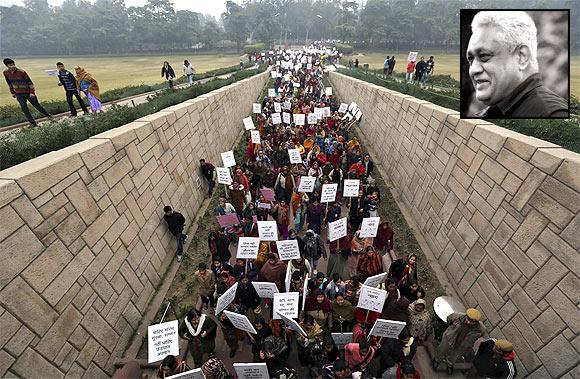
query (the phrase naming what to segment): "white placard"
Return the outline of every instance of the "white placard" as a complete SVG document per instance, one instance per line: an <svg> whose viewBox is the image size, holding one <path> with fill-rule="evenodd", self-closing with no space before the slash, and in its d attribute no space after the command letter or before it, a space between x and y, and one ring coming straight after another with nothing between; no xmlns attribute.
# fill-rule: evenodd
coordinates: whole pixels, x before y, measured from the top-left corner
<svg viewBox="0 0 580 379"><path fill-rule="evenodd" d="M380 222L380 217L370 217L366 218L363 218L361 228L360 236L361 238L365 238L376 237L378 229Z"/></svg>
<svg viewBox="0 0 580 379"><path fill-rule="evenodd" d="M292 276L290 264L287 264L286 268L287 267L285 275L285 292L290 292L291 280L291 276Z"/></svg>
<svg viewBox="0 0 580 379"><path fill-rule="evenodd" d="M358 197L359 195L360 184L360 180L358 179L345 179L344 181L343 194L344 197Z"/></svg>
<svg viewBox="0 0 580 379"><path fill-rule="evenodd" d="M275 102L274 103L274 111L277 113L281 113L282 109L281 111L282 106L281 108L281 103Z"/></svg>
<svg viewBox="0 0 580 379"><path fill-rule="evenodd" d="M359 120L361 119L363 114L361 110L359 109L358 109L355 115L354 115L357 121L361 121Z"/></svg>
<svg viewBox="0 0 580 379"><path fill-rule="evenodd" d="M300 258L300 254L297 240L284 240L280 241L276 241L277 248L280 259L284 261Z"/></svg>
<svg viewBox="0 0 580 379"><path fill-rule="evenodd" d="M253 113L261 113L261 104L259 103L253 103Z"/></svg>
<svg viewBox="0 0 580 379"><path fill-rule="evenodd" d="M316 181L316 177L306 176L301 176L298 188L298 192L313 192Z"/></svg>
<svg viewBox="0 0 580 379"><path fill-rule="evenodd" d="M348 108L348 104L344 103L341 103L341 104L338 111L340 112L338 113L344 113L346 112Z"/></svg>
<svg viewBox="0 0 580 379"><path fill-rule="evenodd" d="M298 149L288 149L289 159L290 157L290 162L293 164L298 164L302 163L302 159L300 153Z"/></svg>
<svg viewBox="0 0 580 379"><path fill-rule="evenodd" d="M277 77L277 72L273 71L271 73L271 77L272 79L276 79Z"/></svg>
<svg viewBox="0 0 580 379"><path fill-rule="evenodd" d="M158 362L164 359L168 355L179 355L179 338L178 334L179 324L178 320L174 320L158 324L148 326L147 336L148 334L148 363Z"/></svg>
<svg viewBox="0 0 580 379"><path fill-rule="evenodd" d="M333 93L332 88L333 87L327 87L326 86L325 91L326 96L332 96Z"/></svg>
<svg viewBox="0 0 580 379"><path fill-rule="evenodd" d="M243 123L246 131L247 130L255 129L255 126L251 117L248 117L243 119Z"/></svg>
<svg viewBox="0 0 580 379"><path fill-rule="evenodd" d="M48 77L58 77L59 70L57 69L50 69L45 71Z"/></svg>
<svg viewBox="0 0 580 379"><path fill-rule="evenodd" d="M190 370L182 373L166 377L166 379L205 379L205 376L202 371L200 367L196 369Z"/></svg>
<svg viewBox="0 0 580 379"><path fill-rule="evenodd" d="M284 80L287 82L290 81L290 74L285 74L284 76Z"/></svg>
<svg viewBox="0 0 580 379"><path fill-rule="evenodd" d="M234 327L252 334L257 334L257 333L254 327L247 317L247 316L226 310L224 312Z"/></svg>
<svg viewBox="0 0 580 379"><path fill-rule="evenodd" d="M236 372L238 379L270 379L266 363L233 363L234 369Z"/></svg>
<svg viewBox="0 0 580 379"><path fill-rule="evenodd" d="M326 117L330 117L331 115L331 111L330 107L324 107L323 110L323 116Z"/></svg>
<svg viewBox="0 0 580 379"><path fill-rule="evenodd" d="M338 186L339 185L335 183L332 183L328 184L323 184L322 188L321 197L321 202L334 202L335 200Z"/></svg>
<svg viewBox="0 0 580 379"><path fill-rule="evenodd" d="M258 221L258 227L259 237L261 241L278 241L278 234L277 225L276 221Z"/></svg>
<svg viewBox="0 0 580 379"><path fill-rule="evenodd" d="M311 70L312 68L312 64L311 63L307 63L307 68L306 66L307 70Z"/></svg>
<svg viewBox="0 0 580 379"><path fill-rule="evenodd" d="M272 119L272 123L275 125L277 125L281 123L282 122L281 118L280 113L272 113L271 117Z"/></svg>
<svg viewBox="0 0 580 379"><path fill-rule="evenodd" d="M407 62L411 61L416 61L416 60L418 53L419 52L415 52L411 51L408 56Z"/></svg>
<svg viewBox="0 0 580 379"><path fill-rule="evenodd" d="M281 318L285 321L289 328L306 337L307 335L303 328L294 320L283 315L281 315Z"/></svg>
<svg viewBox="0 0 580 379"><path fill-rule="evenodd" d="M363 285L360 294L359 300L356 307L376 312L382 312L383 306L388 294L387 295L387 291Z"/></svg>
<svg viewBox="0 0 580 379"><path fill-rule="evenodd" d="M275 283L267 282L251 282L260 298L273 298L275 293L279 293L278 289Z"/></svg>
<svg viewBox="0 0 580 379"><path fill-rule="evenodd" d="M232 179L229 168L216 167L218 183L228 185L232 184Z"/></svg>
<svg viewBox="0 0 580 379"><path fill-rule="evenodd" d="M314 113L317 118L320 119L324 116L324 112L323 108L315 107L314 109Z"/></svg>
<svg viewBox="0 0 580 379"><path fill-rule="evenodd" d="M229 150L231 151L228 151L221 153L221 157L224 165L224 167L228 168L231 167L236 166L236 163L233 151Z"/></svg>
<svg viewBox="0 0 580 379"><path fill-rule="evenodd" d="M273 303L273 319L280 319L280 314L281 314L289 318L297 318L299 311L299 292L287 292L285 293L275 293Z"/></svg>
<svg viewBox="0 0 580 379"><path fill-rule="evenodd" d="M341 349L347 344L352 342L353 337L353 333L351 332L349 333L331 333L332 338L337 348Z"/></svg>
<svg viewBox="0 0 580 379"><path fill-rule="evenodd" d="M271 205L268 203L264 203L258 202L257 204L257 208L267 209L271 209Z"/></svg>
<svg viewBox="0 0 580 379"><path fill-rule="evenodd" d="M284 112L283 115L283 122L286 124L290 124L291 122L290 113Z"/></svg>
<svg viewBox="0 0 580 379"><path fill-rule="evenodd" d="M356 112L356 109L358 109L357 104L355 102L351 102L349 105L348 110L352 113Z"/></svg>
<svg viewBox="0 0 580 379"><path fill-rule="evenodd" d="M237 287L238 287L238 283L237 282L220 296L217 300L215 311L216 316L220 313L235 299Z"/></svg>
<svg viewBox="0 0 580 379"><path fill-rule="evenodd" d="M309 275L307 272L305 275L303 287L303 294L302 311L306 310L305 309L306 297L307 299L308 293L308 287Z"/></svg>
<svg viewBox="0 0 580 379"><path fill-rule="evenodd" d="M291 102L287 100L288 101L284 101L283 104L283 108L289 110L291 109Z"/></svg>
<svg viewBox="0 0 580 379"><path fill-rule="evenodd" d="M261 144L260 132L256 130L251 130L251 139L252 143L257 144Z"/></svg>
<svg viewBox="0 0 580 379"><path fill-rule="evenodd" d="M318 117L313 113L309 113L307 119L308 124L312 125L317 123L318 119Z"/></svg>
<svg viewBox="0 0 580 379"><path fill-rule="evenodd" d="M375 287L375 288L379 285L384 282L384 281L388 275L388 271L380 274L372 276L367 278L363 284L370 287Z"/></svg>
<svg viewBox="0 0 580 379"><path fill-rule="evenodd" d="M260 239L257 237L240 237L238 243L236 257L238 259L256 259L258 254Z"/></svg>
<svg viewBox="0 0 580 379"><path fill-rule="evenodd" d="M300 83L298 82L293 82L293 87L296 88L300 88Z"/></svg>
<svg viewBox="0 0 580 379"><path fill-rule="evenodd" d="M391 338L397 339L402 330L406 326L405 322L391 320L377 319L374 324L369 334L369 335L375 335L380 337Z"/></svg>
<svg viewBox="0 0 580 379"><path fill-rule="evenodd" d="M333 222L328 223L328 237L330 241L334 241L346 236L347 234L347 217L343 218Z"/></svg>
<svg viewBox="0 0 580 379"><path fill-rule="evenodd" d="M271 97L276 97L275 89L271 88L269 88L268 91L268 96Z"/></svg>
<svg viewBox="0 0 580 379"><path fill-rule="evenodd" d="M300 126L306 125L305 124L305 114L294 114L293 117L295 125Z"/></svg>

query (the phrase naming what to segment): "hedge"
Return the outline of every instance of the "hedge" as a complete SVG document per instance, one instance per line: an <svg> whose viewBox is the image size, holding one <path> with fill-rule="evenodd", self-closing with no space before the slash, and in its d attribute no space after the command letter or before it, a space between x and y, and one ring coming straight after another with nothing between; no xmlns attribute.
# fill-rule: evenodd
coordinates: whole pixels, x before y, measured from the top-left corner
<svg viewBox="0 0 580 379"><path fill-rule="evenodd" d="M241 71L234 74L229 79L222 79L216 78L200 85L163 92L151 97L149 102L132 107L122 106L116 106L104 113L99 113L77 118L65 119L53 122L46 126L34 128L27 128L0 138L0 170L13 166L52 151L58 150L82 141L103 132L129 123L137 119L168 107L185 101L265 71L266 67L262 66L255 70Z"/></svg>
<svg viewBox="0 0 580 379"><path fill-rule="evenodd" d="M254 44L251 44L245 45L243 51L247 54L253 55L258 54L266 50L266 45L263 43L258 43Z"/></svg>
<svg viewBox="0 0 580 379"><path fill-rule="evenodd" d="M158 84L148 85L144 84L127 86L114 89L101 93L101 100L105 103L165 88L167 87L167 82L156 83ZM0 128L27 121L18 104L0 106ZM51 100L40 102L49 113L54 114L64 113L69 111L69 106L65 100ZM199 80L234 72L239 70L239 66L235 65L205 72L194 76L195 80ZM42 116L35 108L29 107L33 116L37 118ZM186 76L182 76L173 82L177 84L183 83L187 81Z"/></svg>
<svg viewBox="0 0 580 379"><path fill-rule="evenodd" d="M523 134L541 139L561 146L566 149L580 153L580 119L573 116L570 120L560 119L545 120L529 119L505 120L495 119L490 121L497 125ZM451 89L448 91L433 91L413 84L401 83L389 77L385 78L380 77L371 72L366 72L362 70L356 70L339 68L337 72L359 79L388 88L395 91L437 104L444 107L459 111L459 89ZM578 101L573 95L571 98L571 113L578 114L574 111L579 109Z"/></svg>
<svg viewBox="0 0 580 379"><path fill-rule="evenodd" d="M354 50L353 46L347 44L339 43L335 43L335 47L339 53L348 54L352 54Z"/></svg>

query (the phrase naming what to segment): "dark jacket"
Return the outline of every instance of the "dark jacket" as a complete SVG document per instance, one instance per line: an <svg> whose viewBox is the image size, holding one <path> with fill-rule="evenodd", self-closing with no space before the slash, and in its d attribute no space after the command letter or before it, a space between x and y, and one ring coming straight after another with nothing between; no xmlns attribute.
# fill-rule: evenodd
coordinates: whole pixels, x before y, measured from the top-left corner
<svg viewBox="0 0 580 379"><path fill-rule="evenodd" d="M67 70L63 72L58 71L58 78L63 87L64 87L65 91L70 92L77 92L78 90L75 77L72 73Z"/></svg>
<svg viewBox="0 0 580 379"><path fill-rule="evenodd" d="M408 312L409 300L401 294L398 299L397 299L389 294L386 299L383 308L381 315L381 318L389 320L393 320L397 321L408 322L409 318Z"/></svg>
<svg viewBox="0 0 580 379"><path fill-rule="evenodd" d="M372 374L379 377L390 367L392 367L405 362L411 362L416 352L417 348L415 340L411 346L410 353L406 356L404 355L403 350L403 343L396 339L391 338L383 339L383 343L381 347L378 359L380 360L380 375L376 375L377 373Z"/></svg>
<svg viewBox="0 0 580 379"><path fill-rule="evenodd" d="M236 299L239 303L241 305L245 307L255 309L260 305L261 300L254 287L250 282L247 286L239 282L236 292Z"/></svg>
<svg viewBox="0 0 580 379"><path fill-rule="evenodd" d="M170 232L175 236L183 232L184 227L185 223L185 219L183 215L178 212L174 211L171 216L164 215L163 219L167 222Z"/></svg>
<svg viewBox="0 0 580 379"><path fill-rule="evenodd" d="M199 336L195 337L190 333L185 323L185 320L182 320L180 325L178 334L181 338L185 338L191 341L195 338L199 338L201 343L208 342L215 340L217 331L217 325L215 321L208 315L206 315L204 322L201 329L202 331ZM203 331L207 332L207 337L200 337Z"/></svg>
<svg viewBox="0 0 580 379"><path fill-rule="evenodd" d="M165 77L168 80L170 76L173 79L177 78L173 69L169 64L167 67L163 66L161 72L161 77Z"/></svg>
<svg viewBox="0 0 580 379"><path fill-rule="evenodd" d="M473 364L477 371L478 377L511 379L516 378L517 372L516 366L514 361L515 357L515 352L513 351L509 354L505 356L499 356L494 354L493 349L496 340L491 338L482 342L481 343L473 361Z"/></svg>

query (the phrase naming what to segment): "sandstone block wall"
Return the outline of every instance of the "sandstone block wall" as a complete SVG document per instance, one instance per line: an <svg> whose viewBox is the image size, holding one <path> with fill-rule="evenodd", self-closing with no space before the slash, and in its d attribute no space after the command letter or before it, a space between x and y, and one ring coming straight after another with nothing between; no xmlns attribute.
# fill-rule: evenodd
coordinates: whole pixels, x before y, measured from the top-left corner
<svg viewBox="0 0 580 379"><path fill-rule="evenodd" d="M580 155L544 141L519 134L481 120L461 120L457 112L337 73L330 73L330 80L344 102L355 101L364 113L360 126L360 133L375 162L379 162L425 239L465 304L479 308L485 316L485 324L493 337L511 339L517 351L519 376L538 378L580 377L579 357L580 349L580 278Z"/></svg>
<svg viewBox="0 0 580 379"><path fill-rule="evenodd" d="M251 104L257 97L268 79L269 73L265 72L109 131L59 151L53 152L0 172L0 371L0 377L15 376L26 378L107 378L112 374L113 360L121 356L131 335L136 329L162 275L174 257L175 241L162 221L162 207L168 203L184 214L189 226L206 194L206 185L198 170L200 157L221 166L220 153L230 149L243 128L242 119L251 111Z"/></svg>

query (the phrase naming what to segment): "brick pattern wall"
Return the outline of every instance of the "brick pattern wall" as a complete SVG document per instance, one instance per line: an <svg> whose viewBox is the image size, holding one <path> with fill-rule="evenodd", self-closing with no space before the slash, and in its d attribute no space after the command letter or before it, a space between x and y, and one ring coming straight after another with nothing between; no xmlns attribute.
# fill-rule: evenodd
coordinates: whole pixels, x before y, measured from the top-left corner
<svg viewBox="0 0 580 379"><path fill-rule="evenodd" d="M460 120L457 112L337 73L330 73L330 80L343 101L355 101L364 114L359 131L374 160L388 177L439 262L466 305L479 308L485 316L485 324L493 337L510 339L517 349L519 376L537 378L580 377L579 355L580 351L580 278L580 156L550 143L513 132L481 120Z"/></svg>
<svg viewBox="0 0 580 379"><path fill-rule="evenodd" d="M28 378L108 378L113 372L113 359L121 356L131 335L136 329L162 275L174 257L175 242L162 220L162 207L168 203L184 214L189 226L206 193L206 185L198 170L200 157L221 166L220 153L231 148L243 128L241 119L246 116L270 75L266 72L193 99L96 136L76 145L40 157L0 172L0 256L2 260L0 271L0 377L13 376Z"/></svg>

